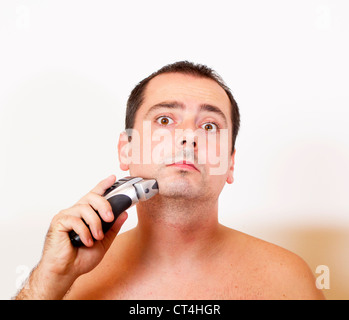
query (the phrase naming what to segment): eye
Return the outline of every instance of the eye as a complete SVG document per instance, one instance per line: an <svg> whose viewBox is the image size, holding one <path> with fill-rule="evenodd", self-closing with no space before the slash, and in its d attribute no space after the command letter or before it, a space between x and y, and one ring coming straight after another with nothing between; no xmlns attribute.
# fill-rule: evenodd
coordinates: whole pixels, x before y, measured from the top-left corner
<svg viewBox="0 0 349 320"><path fill-rule="evenodd" d="M206 131L211 132L217 132L219 129L218 125L212 122L207 122L209 123L205 123L200 127L202 128Z"/></svg>
<svg viewBox="0 0 349 320"><path fill-rule="evenodd" d="M163 126L166 126L174 123L174 122L170 117L166 116L161 116L156 119L156 121L157 123Z"/></svg>

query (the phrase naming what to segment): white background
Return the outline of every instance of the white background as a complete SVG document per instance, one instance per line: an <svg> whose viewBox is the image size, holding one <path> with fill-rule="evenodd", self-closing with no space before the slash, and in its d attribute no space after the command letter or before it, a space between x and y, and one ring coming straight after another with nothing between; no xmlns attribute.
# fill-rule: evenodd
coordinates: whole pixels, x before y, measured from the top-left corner
<svg viewBox="0 0 349 320"><path fill-rule="evenodd" d="M298 254L307 261L314 273L318 265L327 265L330 271L330 288L323 291L328 298L349 299L349 203L348 199L349 175L349 73L348 58L349 4L347 0L239 1L178 0L174 1L50 1L0 0L0 241L1 251L0 298L9 300L16 292L16 287L27 273L40 259L44 238L52 216L73 204L101 180L113 172L119 177L127 175L119 170L117 156L117 140L123 128L126 99L137 82L166 64L180 60L186 60L206 64L216 70L230 87L241 109L241 129L236 146L235 183L224 189L220 199L220 220L223 224L280 245ZM125 231L137 225L135 211L131 208L129 219L121 231Z"/></svg>

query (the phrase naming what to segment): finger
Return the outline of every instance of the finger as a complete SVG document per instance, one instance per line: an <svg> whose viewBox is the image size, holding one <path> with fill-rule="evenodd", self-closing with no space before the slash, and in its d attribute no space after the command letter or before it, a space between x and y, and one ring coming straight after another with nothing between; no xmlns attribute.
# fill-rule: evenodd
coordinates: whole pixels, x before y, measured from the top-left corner
<svg viewBox="0 0 349 320"><path fill-rule="evenodd" d="M96 193L100 195L103 195L108 188L112 186L115 182L116 180L116 176L114 175L110 175L110 176L98 183L91 191L92 192Z"/></svg>
<svg viewBox="0 0 349 320"><path fill-rule="evenodd" d="M77 206L76 205L76 209L79 214L84 221L85 221L89 228L93 236L96 240L101 240L105 237L104 236L102 228L102 223L100 218L92 207L88 204L81 204Z"/></svg>
<svg viewBox="0 0 349 320"><path fill-rule="evenodd" d="M115 222L111 228L105 235L104 240L103 238L102 243L106 251L107 251L113 242L116 236L119 232L122 226L127 219L128 218L128 214L125 210L124 212L120 214L120 215Z"/></svg>
<svg viewBox="0 0 349 320"><path fill-rule="evenodd" d="M93 240L91 236L91 234L88 228L79 217L73 216L63 215L59 220L56 227L58 231L68 232L72 230L74 230L79 236L81 240L85 245L85 246L89 247L93 246Z"/></svg>
<svg viewBox="0 0 349 320"><path fill-rule="evenodd" d="M93 192L90 192L77 203L80 204L86 204L90 205L93 209L97 211L100 216L104 221L109 222L113 221L114 217L111 205L110 204L105 198Z"/></svg>

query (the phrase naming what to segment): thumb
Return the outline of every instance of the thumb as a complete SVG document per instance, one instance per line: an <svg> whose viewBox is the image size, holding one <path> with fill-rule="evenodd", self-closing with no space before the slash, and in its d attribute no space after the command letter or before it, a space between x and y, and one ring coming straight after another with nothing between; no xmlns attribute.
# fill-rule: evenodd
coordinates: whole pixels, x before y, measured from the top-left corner
<svg viewBox="0 0 349 320"><path fill-rule="evenodd" d="M125 211L119 215L112 227L108 230L103 239L101 242L102 242L103 246L105 249L105 251L107 251L113 242L116 236L119 232L122 226L127 219L128 217L128 213Z"/></svg>

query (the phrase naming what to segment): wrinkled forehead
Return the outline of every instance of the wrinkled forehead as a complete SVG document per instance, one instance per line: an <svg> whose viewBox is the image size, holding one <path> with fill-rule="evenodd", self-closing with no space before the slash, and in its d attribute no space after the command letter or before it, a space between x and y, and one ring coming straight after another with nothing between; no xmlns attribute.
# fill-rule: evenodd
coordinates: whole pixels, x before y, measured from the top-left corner
<svg viewBox="0 0 349 320"><path fill-rule="evenodd" d="M143 101L136 115L135 124L140 121L152 106L167 101L178 101L193 111L198 110L199 106L203 104L217 106L225 115L226 119L231 119L231 110L230 101L224 89L217 83L213 80L206 78L199 77L178 73L168 73L159 75L152 79L148 84L145 90ZM232 125L231 121L228 121L230 129Z"/></svg>
<svg viewBox="0 0 349 320"><path fill-rule="evenodd" d="M230 101L225 91L218 83L211 79L189 75L178 73L159 74L149 82L145 91L144 100L142 106L149 107L162 101L167 100L179 100L185 104L189 105L202 104L208 104L217 105L225 111L229 113L230 107Z"/></svg>

